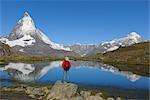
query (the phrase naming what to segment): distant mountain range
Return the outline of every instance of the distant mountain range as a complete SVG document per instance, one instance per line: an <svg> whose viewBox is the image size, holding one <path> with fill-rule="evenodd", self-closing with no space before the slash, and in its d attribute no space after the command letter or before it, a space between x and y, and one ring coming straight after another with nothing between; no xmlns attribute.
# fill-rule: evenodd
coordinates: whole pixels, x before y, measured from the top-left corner
<svg viewBox="0 0 150 100"><path fill-rule="evenodd" d="M127 37L123 37L118 39L114 39L114 40L102 43L98 45L88 45L76 44L69 46L68 47L73 51L77 53L78 53L83 56L86 55L92 55L98 53L104 53L118 49L120 46L125 47L123 46L128 46L133 44L141 42L142 40L141 36L137 33L135 32L131 32Z"/></svg>
<svg viewBox="0 0 150 100"><path fill-rule="evenodd" d="M5 37L1 37L0 40L3 43L7 44L11 47L18 51L34 55L46 55L65 56L77 56L82 55L80 56L88 55L92 55L98 53L104 53L118 49L121 46L126 46L131 45L135 43L138 43L142 41L140 34L139 36L137 32L132 32L126 37L124 37L119 39L115 39L111 41L105 42L98 45L87 45L77 44L66 46L61 45L51 41L47 36L38 29L36 27L33 20L27 12L25 12L23 18L21 18L13 29L9 36Z"/></svg>

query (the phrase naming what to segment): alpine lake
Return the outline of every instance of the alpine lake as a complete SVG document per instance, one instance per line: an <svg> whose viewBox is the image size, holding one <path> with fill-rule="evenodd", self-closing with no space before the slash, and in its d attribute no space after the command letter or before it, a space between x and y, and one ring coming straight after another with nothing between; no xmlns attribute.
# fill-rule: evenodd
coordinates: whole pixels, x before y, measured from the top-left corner
<svg viewBox="0 0 150 100"><path fill-rule="evenodd" d="M80 88L81 89L86 89L99 90L104 91L109 93L113 96L115 96L119 94L125 96L129 96L133 97L133 96L141 98L148 98L149 94L150 87L149 86L149 82L150 78L145 76L138 75L132 72L126 71L122 71L116 67L111 65L105 64L99 63L101 62L85 61L71 61L72 66L68 73L69 81L68 79L69 82L77 84ZM58 80L62 80L63 76L63 70L61 66L62 61L51 61L51 62L21 63L11 63L11 62L5 65L1 65L0 70L0 86L14 86L21 83L22 84L42 85L43 86L52 85Z"/></svg>

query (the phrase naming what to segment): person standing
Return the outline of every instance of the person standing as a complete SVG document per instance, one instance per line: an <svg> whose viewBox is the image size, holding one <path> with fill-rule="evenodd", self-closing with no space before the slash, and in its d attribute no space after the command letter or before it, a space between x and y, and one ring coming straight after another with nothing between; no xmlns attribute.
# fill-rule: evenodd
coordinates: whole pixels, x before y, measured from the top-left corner
<svg viewBox="0 0 150 100"><path fill-rule="evenodd" d="M62 81L64 82L65 81L69 81L69 77L68 73L70 68L71 68L71 64L68 57L65 57L65 59L62 64L63 72L63 76Z"/></svg>

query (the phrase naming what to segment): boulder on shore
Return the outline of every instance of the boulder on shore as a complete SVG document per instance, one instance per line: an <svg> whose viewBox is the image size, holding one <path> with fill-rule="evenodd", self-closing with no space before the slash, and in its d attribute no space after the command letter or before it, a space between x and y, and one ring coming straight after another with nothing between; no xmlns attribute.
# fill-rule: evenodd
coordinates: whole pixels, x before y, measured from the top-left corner
<svg viewBox="0 0 150 100"><path fill-rule="evenodd" d="M54 84L54 85L50 91L50 92L47 96L47 100L58 99L67 98L68 99L75 95L76 91L77 93L78 86L75 84L69 83L58 81Z"/></svg>

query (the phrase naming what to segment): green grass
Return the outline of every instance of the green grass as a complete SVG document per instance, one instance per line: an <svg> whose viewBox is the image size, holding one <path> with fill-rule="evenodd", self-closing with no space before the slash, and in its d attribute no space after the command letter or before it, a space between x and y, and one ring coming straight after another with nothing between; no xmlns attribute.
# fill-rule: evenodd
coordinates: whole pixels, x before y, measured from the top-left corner
<svg viewBox="0 0 150 100"><path fill-rule="evenodd" d="M6 63L9 62L25 62L29 63L38 62L43 62L46 61L44 62L48 61L59 60L65 59L62 57L58 57L44 56L31 56L17 55L14 55L10 56L4 56L0 58L0 62Z"/></svg>
<svg viewBox="0 0 150 100"><path fill-rule="evenodd" d="M75 59L82 60L89 60L100 61L108 63L114 63L123 64L127 64L134 65L132 64L145 65L150 65L150 42L140 42L142 43L138 43L130 46L125 47L121 47L118 49L114 51L109 52L102 54L103 53L99 53L95 55L87 56L79 58L77 58Z"/></svg>
<svg viewBox="0 0 150 100"><path fill-rule="evenodd" d="M118 62L122 63L133 64L146 65L150 65L150 42L143 42L141 43L135 44L131 46L125 47L121 47L117 50L103 54L103 56L100 55L102 54L97 54L96 56L100 56L99 55L103 58L100 58L105 62L109 62L120 63Z"/></svg>
<svg viewBox="0 0 150 100"><path fill-rule="evenodd" d="M102 54L103 53L99 53L95 55L88 56L77 58L75 59L82 60L87 60L100 61L106 63L115 64L119 64L134 65L145 65L149 66L150 64L150 42L140 42L142 43L138 43L130 46L125 47L121 47L118 49L114 51L109 52Z"/></svg>
<svg viewBox="0 0 150 100"><path fill-rule="evenodd" d="M30 55L25 56L27 55L12 55L10 56L6 56L0 57L0 62L4 63L15 62L20 62L29 63L40 62L55 61L60 60L64 60L65 57L63 56L56 56L58 57L52 56L48 56L34 55L28 56ZM74 60L74 57L69 57L70 60Z"/></svg>

